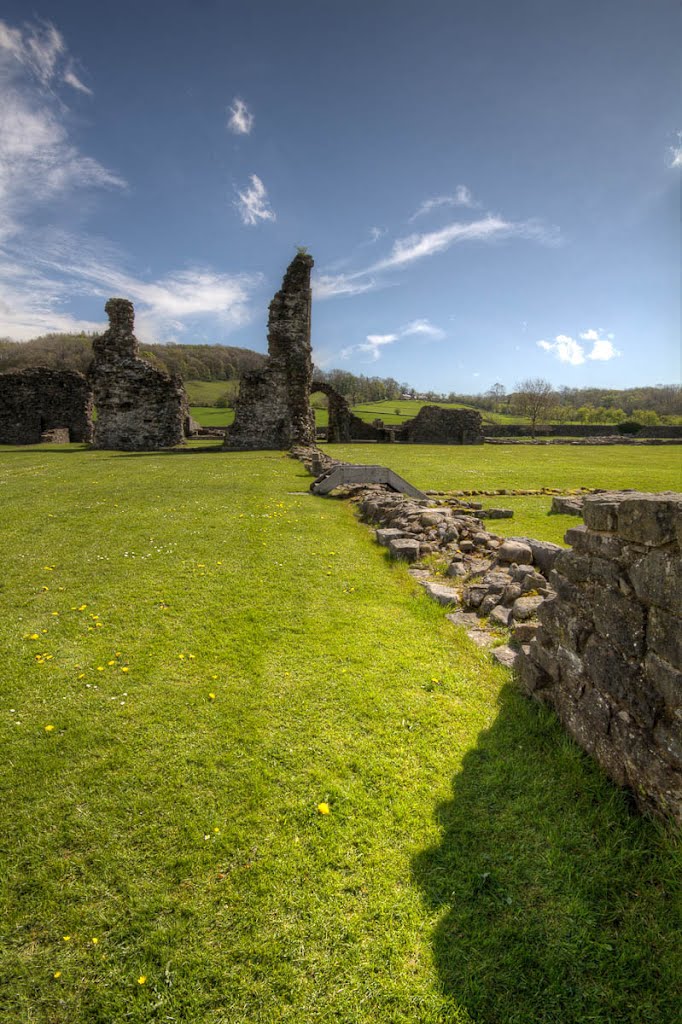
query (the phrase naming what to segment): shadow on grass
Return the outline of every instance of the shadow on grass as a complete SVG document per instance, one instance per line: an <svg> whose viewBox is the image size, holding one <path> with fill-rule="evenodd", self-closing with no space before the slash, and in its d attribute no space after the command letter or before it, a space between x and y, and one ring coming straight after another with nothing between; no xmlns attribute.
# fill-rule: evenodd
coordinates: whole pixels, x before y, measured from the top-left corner
<svg viewBox="0 0 682 1024"><path fill-rule="evenodd" d="M412 872L432 910L443 912L433 934L434 958L444 990L457 1006L466 1008L476 1024L592 1024L667 1022L679 1019L674 984L680 936L672 898L675 876L675 838L660 825L638 816L627 794L613 786L563 733L552 715L527 701L509 685L501 695L499 716L464 759L461 772L453 779L453 798L436 809L443 832L440 844L415 856Z"/></svg>

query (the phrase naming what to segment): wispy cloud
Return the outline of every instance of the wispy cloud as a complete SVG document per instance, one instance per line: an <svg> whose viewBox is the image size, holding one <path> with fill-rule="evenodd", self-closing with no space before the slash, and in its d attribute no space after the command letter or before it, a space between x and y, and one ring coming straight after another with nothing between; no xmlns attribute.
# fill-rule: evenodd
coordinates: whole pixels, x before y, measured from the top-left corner
<svg viewBox="0 0 682 1024"><path fill-rule="evenodd" d="M478 201L474 199L472 194L468 187L464 185L458 185L452 195L445 195L429 198L423 201L415 212L409 219L410 222L437 209L444 207L455 207L478 208L482 205Z"/></svg>
<svg viewBox="0 0 682 1024"><path fill-rule="evenodd" d="M435 231L412 235L395 240L388 255L365 268L352 273L319 275L315 281L314 294L316 298L323 299L340 295L355 295L372 290L383 285L381 274L391 270L400 270L419 260L445 251L454 245L466 242L488 242L514 238L524 238L546 244L556 244L559 232L537 221L511 222L490 214L482 218L471 222L455 222Z"/></svg>
<svg viewBox="0 0 682 1024"><path fill-rule="evenodd" d="M48 331L99 329L103 324L74 318L68 311L69 300L76 296L89 296L104 301L111 295L125 295L136 304L136 331L143 340L167 341L182 335L191 328L228 331L248 323L251 317L250 299L261 280L261 275L219 274L210 268L196 267L178 270L156 279L144 280L121 267L121 258L98 243L79 237L56 235L48 239L43 237L14 254L10 251L0 261L0 285L3 291L0 306L0 334L23 340Z"/></svg>
<svg viewBox="0 0 682 1024"><path fill-rule="evenodd" d="M669 166L672 168L682 167L682 132L677 132L677 145L669 146Z"/></svg>
<svg viewBox="0 0 682 1024"><path fill-rule="evenodd" d="M562 334L556 336L553 342L542 340L538 341L537 345L545 351L553 353L560 362L575 366L584 364L586 360L599 361L607 361L622 354L613 345L613 335L609 334L606 338L601 336L602 332L592 329L579 333L579 339L592 344L588 352L585 346L570 336Z"/></svg>
<svg viewBox="0 0 682 1024"><path fill-rule="evenodd" d="M427 318L421 318L407 323L394 332L385 334L368 334L365 341L345 348L340 353L340 357L346 359L355 354L368 354L370 358L368 361L377 361L380 357L381 349L403 338L411 336L418 336L432 340L441 340L446 336L446 332L432 323Z"/></svg>
<svg viewBox="0 0 682 1024"><path fill-rule="evenodd" d="M64 42L58 31L51 25L13 29L0 20L0 78L2 94L0 108L0 240L18 232L22 215L37 204L78 189L89 188L123 188L127 185L121 176L80 151L70 138L68 109L53 90L63 82L84 92L88 90L76 76Z"/></svg>
<svg viewBox="0 0 682 1024"><path fill-rule="evenodd" d="M276 221L276 216L269 204L266 188L260 178L253 173L250 177L250 186L242 192L237 192L238 198L234 203L244 224L252 226L261 221Z"/></svg>
<svg viewBox="0 0 682 1024"><path fill-rule="evenodd" d="M254 122L254 115L251 113L246 104L241 98L236 97L229 109L230 116L228 122L228 127L234 134L243 135L247 135L251 133Z"/></svg>
<svg viewBox="0 0 682 1024"><path fill-rule="evenodd" d="M71 68L64 73L64 82L76 90L91 96L93 95L93 91L83 83Z"/></svg>

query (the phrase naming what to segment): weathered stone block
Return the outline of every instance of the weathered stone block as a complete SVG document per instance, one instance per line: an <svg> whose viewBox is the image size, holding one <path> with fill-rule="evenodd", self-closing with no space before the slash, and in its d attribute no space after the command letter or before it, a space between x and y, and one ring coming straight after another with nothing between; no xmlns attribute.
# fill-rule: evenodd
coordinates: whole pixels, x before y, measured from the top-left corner
<svg viewBox="0 0 682 1024"><path fill-rule="evenodd" d="M649 546L658 546L669 543L676 539L676 527L682 518L682 495L670 494L631 494L621 502L618 514L618 532L625 539Z"/></svg>
<svg viewBox="0 0 682 1024"><path fill-rule="evenodd" d="M508 540L503 542L497 551L497 557L500 562L509 563L532 563L533 557L531 549L527 544L516 541Z"/></svg>
<svg viewBox="0 0 682 1024"><path fill-rule="evenodd" d="M605 492L600 494L587 496L584 501L583 514L586 527L592 530L616 532L618 528L618 513L623 497L623 492Z"/></svg>
<svg viewBox="0 0 682 1024"><path fill-rule="evenodd" d="M652 728L655 721L663 706L663 701L659 694L648 685L640 661L624 658L621 653L605 641L593 635L587 643L583 655L583 662L586 675L604 692L610 695L632 714L638 723L645 728Z"/></svg>
<svg viewBox="0 0 682 1024"><path fill-rule="evenodd" d="M492 609L489 616L489 622L494 625L505 627L507 627L510 622L511 610L498 603ZM517 639L515 634L515 639Z"/></svg>
<svg viewBox="0 0 682 1024"><path fill-rule="evenodd" d="M410 562L414 562L418 560L420 552L420 547L419 542L413 539L405 538L396 538L389 542L389 550L392 557L396 559Z"/></svg>
<svg viewBox="0 0 682 1024"><path fill-rule="evenodd" d="M511 613L514 621L525 621L535 616L544 600L542 596L537 595L535 596L523 596L516 599L512 607Z"/></svg>
<svg viewBox="0 0 682 1024"><path fill-rule="evenodd" d="M656 605L682 617L682 557L666 551L652 550L646 555L638 559L629 567L629 578L639 600L648 605Z"/></svg>
<svg viewBox="0 0 682 1024"><path fill-rule="evenodd" d="M550 509L550 514L558 514L582 516L583 512L583 497L574 495L568 496L557 496L553 496Z"/></svg>
<svg viewBox="0 0 682 1024"><path fill-rule="evenodd" d="M627 657L643 658L646 633L646 619L645 610L639 602L625 597L618 591L595 585L590 588L589 606L596 631Z"/></svg>
<svg viewBox="0 0 682 1024"><path fill-rule="evenodd" d="M391 540L404 537L405 533L401 530L394 528L381 528L375 531L375 537L379 545L386 547L390 545Z"/></svg>
<svg viewBox="0 0 682 1024"><path fill-rule="evenodd" d="M649 682L661 695L667 712L669 716L675 716L682 719L682 671L675 668L657 655L650 651L646 656L644 664L646 677Z"/></svg>
<svg viewBox="0 0 682 1024"><path fill-rule="evenodd" d="M682 620L679 616L673 615L657 607L653 607L650 611L648 621L647 641L650 650L669 663L677 670L682 670Z"/></svg>
<svg viewBox="0 0 682 1024"><path fill-rule="evenodd" d="M623 557L625 545L622 539L617 534L589 530L584 525L568 529L565 534L566 543L571 544L574 551L579 554L593 555L610 560L618 561Z"/></svg>
<svg viewBox="0 0 682 1024"><path fill-rule="evenodd" d="M456 591L451 588L444 585L428 581L425 584L425 590L429 597L441 605L446 606L459 603L459 597Z"/></svg>

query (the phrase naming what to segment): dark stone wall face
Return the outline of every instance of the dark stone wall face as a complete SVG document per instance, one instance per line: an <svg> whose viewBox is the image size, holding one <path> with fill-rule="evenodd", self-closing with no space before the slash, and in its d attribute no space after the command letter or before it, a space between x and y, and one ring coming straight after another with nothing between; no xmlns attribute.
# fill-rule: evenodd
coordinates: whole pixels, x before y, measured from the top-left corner
<svg viewBox="0 0 682 1024"><path fill-rule="evenodd" d="M481 414L474 410L446 409L428 405L422 407L417 416L396 430L396 440L411 443L476 444L483 443L483 431Z"/></svg>
<svg viewBox="0 0 682 1024"><path fill-rule="evenodd" d="M539 609L541 629L517 664L524 691L553 708L575 740L599 762L616 783L629 786L642 808L682 821L682 494L643 494L624 492L589 496L584 503L585 525L569 529L565 539L574 546L559 553L549 580L557 594Z"/></svg>
<svg viewBox="0 0 682 1024"><path fill-rule="evenodd" d="M51 369L44 367L33 367L0 375L0 444L39 444L42 437L51 441L89 442L92 436L92 395L89 383L84 375L73 371Z"/></svg>
<svg viewBox="0 0 682 1024"><path fill-rule="evenodd" d="M157 450L175 446L183 442L188 411L187 398L181 380L170 376L138 357L139 345L133 332L134 322L133 304L126 299L112 298L104 306L110 321L108 330L93 341L94 359L89 372L98 417L94 430L93 447L112 450Z"/></svg>
<svg viewBox="0 0 682 1024"><path fill-rule="evenodd" d="M227 430L225 444L229 448L254 449L286 449L295 444L313 444L315 439L315 419L310 404L312 378L311 331L311 300L310 273L315 261L308 254L299 253L288 267L280 289L270 304L268 326L268 346L269 356L264 370L247 372L242 379L235 407L235 420Z"/></svg>

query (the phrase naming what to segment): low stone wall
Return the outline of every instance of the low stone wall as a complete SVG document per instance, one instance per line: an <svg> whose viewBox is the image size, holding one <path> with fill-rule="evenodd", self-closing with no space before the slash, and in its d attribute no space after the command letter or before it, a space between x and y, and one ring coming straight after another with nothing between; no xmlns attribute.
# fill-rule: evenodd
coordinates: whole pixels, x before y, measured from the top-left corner
<svg viewBox="0 0 682 1024"><path fill-rule="evenodd" d="M52 443L89 442L92 435L92 394L87 379L79 372L43 367L33 367L0 375L0 444L22 445L40 443L44 440Z"/></svg>
<svg viewBox="0 0 682 1024"><path fill-rule="evenodd" d="M407 443L452 444L476 444L483 443L483 434L482 419L480 413L474 410L462 409L446 409L436 406L425 405L421 408L418 415L395 430L395 440Z"/></svg>
<svg viewBox="0 0 682 1024"><path fill-rule="evenodd" d="M565 536L572 549L559 552L549 579L556 594L539 609L540 630L517 664L523 689L537 700L553 708L570 734L587 752L591 753L616 783L629 786L641 807L682 821L682 494L643 494L631 493L604 493L584 499L584 525L570 529Z"/></svg>
<svg viewBox="0 0 682 1024"><path fill-rule="evenodd" d="M682 439L682 425L656 426L644 427L634 435L621 435L617 425L579 424L542 424L537 427L535 433L538 438L564 437L579 438L597 437L640 438L669 438ZM501 437L516 437L523 438L532 436L531 427L527 424L497 424L483 423L483 431L486 437L494 438Z"/></svg>

